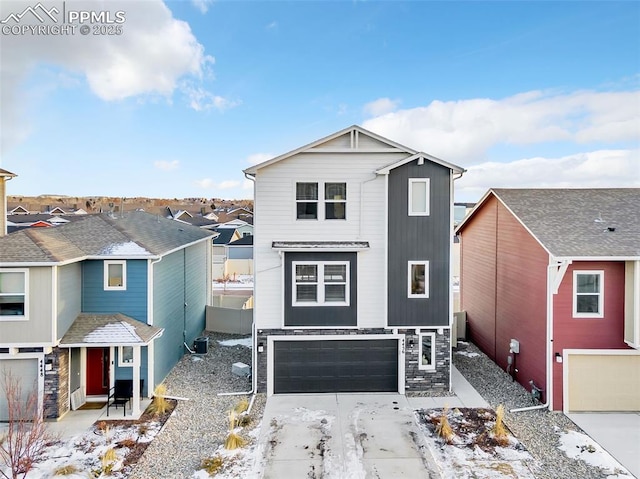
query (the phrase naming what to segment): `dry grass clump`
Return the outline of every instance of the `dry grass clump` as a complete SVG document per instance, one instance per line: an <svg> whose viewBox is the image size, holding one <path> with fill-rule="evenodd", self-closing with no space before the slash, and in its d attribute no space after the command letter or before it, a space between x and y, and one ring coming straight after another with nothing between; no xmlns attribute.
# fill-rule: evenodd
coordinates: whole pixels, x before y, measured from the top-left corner
<svg viewBox="0 0 640 479"><path fill-rule="evenodd" d="M154 388L154 395L153 400L149 407L149 409L153 414L158 415L163 415L168 411L169 407L169 403L165 397L167 390L166 386L161 383Z"/></svg>
<svg viewBox="0 0 640 479"><path fill-rule="evenodd" d="M136 440L132 438L125 438L117 443L117 446L131 449L132 448L137 444Z"/></svg>
<svg viewBox="0 0 640 479"><path fill-rule="evenodd" d="M76 466L72 464L67 464L69 465L61 466L54 470L53 475L56 476L65 476L75 474L80 472L80 469Z"/></svg>
<svg viewBox="0 0 640 479"><path fill-rule="evenodd" d="M215 456L215 457L203 459L200 469L204 470L211 476L215 475L223 466L223 460L220 456Z"/></svg>
<svg viewBox="0 0 640 479"><path fill-rule="evenodd" d="M241 414L248 410L249 402L247 398L243 398L235 405L234 410L237 414Z"/></svg>
<svg viewBox="0 0 640 479"><path fill-rule="evenodd" d="M435 431L438 435L442 438L449 444L450 444L454 436L453 431L447 417L449 407L445 406L442 411L437 423Z"/></svg>
<svg viewBox="0 0 640 479"><path fill-rule="evenodd" d="M238 425L237 414L232 410L229 414L229 433L225 441L224 445L225 449L230 450L234 450L242 447L246 445L247 441L234 431Z"/></svg>
<svg viewBox="0 0 640 479"><path fill-rule="evenodd" d="M492 432L494 439L497 443L503 446L508 444L508 434L503 422L504 416L504 409L503 405L499 405L496 409L496 420Z"/></svg>

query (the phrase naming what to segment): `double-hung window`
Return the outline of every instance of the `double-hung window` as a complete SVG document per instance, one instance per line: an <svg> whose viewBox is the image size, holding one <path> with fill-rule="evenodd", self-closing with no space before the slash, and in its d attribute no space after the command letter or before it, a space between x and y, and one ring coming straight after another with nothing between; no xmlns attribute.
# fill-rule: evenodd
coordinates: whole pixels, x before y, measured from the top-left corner
<svg viewBox="0 0 640 479"><path fill-rule="evenodd" d="M28 270L8 269L10 270L0 270L0 320L19 320L28 318L28 299L27 295L28 287Z"/></svg>
<svg viewBox="0 0 640 479"><path fill-rule="evenodd" d="M126 290L126 261L104 261L104 290Z"/></svg>
<svg viewBox="0 0 640 479"><path fill-rule="evenodd" d="M591 318L602 318L604 315L603 307L604 307L604 271L574 271L573 282L573 317Z"/></svg>
<svg viewBox="0 0 640 479"><path fill-rule="evenodd" d="M349 306L349 262L293 262L293 289L292 302L293 306Z"/></svg>
<svg viewBox="0 0 640 479"><path fill-rule="evenodd" d="M407 280L408 290L408 298L429 298L429 261L408 261L408 276Z"/></svg>
<svg viewBox="0 0 640 479"><path fill-rule="evenodd" d="M346 183L325 183L325 219L346 219Z"/></svg>
<svg viewBox="0 0 640 479"><path fill-rule="evenodd" d="M318 183L296 183L296 219L318 219Z"/></svg>
<svg viewBox="0 0 640 479"><path fill-rule="evenodd" d="M296 182L296 219L303 220L310 219L314 220L323 219L325 220L346 219L346 214L347 186L345 182L327 182L323 183L311 182Z"/></svg>

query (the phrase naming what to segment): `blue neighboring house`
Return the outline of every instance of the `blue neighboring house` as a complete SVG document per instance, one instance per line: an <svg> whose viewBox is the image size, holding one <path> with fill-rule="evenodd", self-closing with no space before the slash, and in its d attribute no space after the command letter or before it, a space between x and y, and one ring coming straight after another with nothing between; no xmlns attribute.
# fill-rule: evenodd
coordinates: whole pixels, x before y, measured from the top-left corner
<svg viewBox="0 0 640 479"><path fill-rule="evenodd" d="M139 413L141 396L150 396L155 386L161 382L205 328L205 311L211 297L212 236L214 232L135 210L113 218L107 214L91 215L60 227L22 230L0 238L0 371L8 371L21 378L26 387L35 386L47 419L59 418L88 398L105 398L116 379L132 379L134 387L132 414ZM0 421L6 420L6 399L0 395Z"/></svg>

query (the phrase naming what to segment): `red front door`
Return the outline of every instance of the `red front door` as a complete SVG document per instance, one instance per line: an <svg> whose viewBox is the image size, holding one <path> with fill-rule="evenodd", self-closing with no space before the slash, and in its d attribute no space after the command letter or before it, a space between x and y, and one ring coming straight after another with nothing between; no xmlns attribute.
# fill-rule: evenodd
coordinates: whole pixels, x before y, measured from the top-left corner
<svg viewBox="0 0 640 479"><path fill-rule="evenodd" d="M103 395L108 394L109 384L109 348L87 348L87 355L86 382L87 387L86 396L98 395Z"/></svg>

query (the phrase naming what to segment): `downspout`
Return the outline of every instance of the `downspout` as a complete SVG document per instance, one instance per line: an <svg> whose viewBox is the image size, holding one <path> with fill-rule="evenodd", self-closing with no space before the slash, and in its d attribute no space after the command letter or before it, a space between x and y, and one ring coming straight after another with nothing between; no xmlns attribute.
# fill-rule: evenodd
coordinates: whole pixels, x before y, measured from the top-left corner
<svg viewBox="0 0 640 479"><path fill-rule="evenodd" d="M518 412L542 409L547 409L551 410L551 399L553 396L553 363L551 359L552 355L553 337L553 297L556 292L560 282L558 278L552 276L552 268L560 268L561 278L570 262L564 261L562 262L549 264L547 267L547 327L546 350L546 370L547 374L546 389L546 400L544 404L526 407L510 409L510 412Z"/></svg>
<svg viewBox="0 0 640 479"><path fill-rule="evenodd" d="M452 341L451 335L458 333L453 328L453 291L452 287L453 249L452 243L450 247L449 258L449 308L450 312L449 323L450 340L449 351L449 391L452 391L452 378L451 369L453 365L453 354L451 345ZM455 180L460 179L467 170L462 170L458 176L453 176L451 181L450 196L450 235L452 235L454 230L454 184ZM449 241L452 241L450 236Z"/></svg>
<svg viewBox="0 0 640 479"><path fill-rule="evenodd" d="M154 324L154 310L153 306L154 288L154 266L163 260L163 256L162 256L156 260L149 260L149 267L148 290L147 320L147 324L152 325ZM147 397L150 397L149 392L155 390L155 373L154 375L155 362L153 353L155 348L155 338L154 341L149 343L147 347L148 354L147 357L147 376L148 385L147 392L148 392Z"/></svg>
<svg viewBox="0 0 640 479"><path fill-rule="evenodd" d="M228 392L218 393L217 396L229 396L248 395L252 395L246 414L250 413L256 396L257 386L257 353L256 355L257 347L257 336L255 316L252 322L252 362L251 371L252 375L251 386L251 390L240 392ZM254 183L254 214L255 212L255 177L248 174L249 173L244 172L245 177ZM257 272L254 264L254 291L255 293L256 276ZM255 294L254 296L254 311L255 309Z"/></svg>

